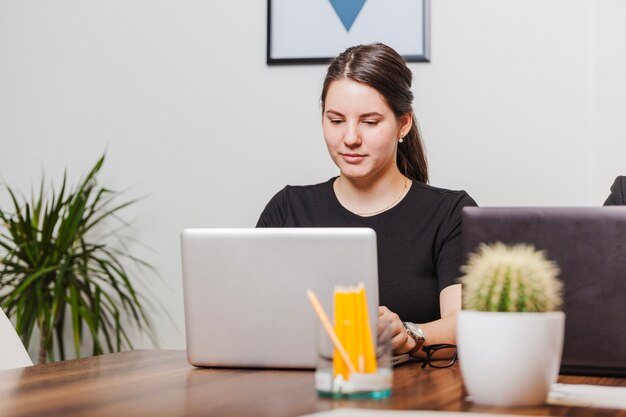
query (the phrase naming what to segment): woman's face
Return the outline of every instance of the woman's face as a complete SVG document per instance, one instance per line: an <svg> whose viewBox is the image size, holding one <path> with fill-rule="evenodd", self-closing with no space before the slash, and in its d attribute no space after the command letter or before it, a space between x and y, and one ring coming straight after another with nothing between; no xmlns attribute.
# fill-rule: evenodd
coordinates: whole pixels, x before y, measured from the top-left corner
<svg viewBox="0 0 626 417"><path fill-rule="evenodd" d="M331 157L344 176L354 179L378 179L397 170L396 161L396 152L399 138L407 134L411 126L411 116L407 115L398 120L389 106L377 90L365 84L345 78L331 83L327 92L322 124L326 144Z"/></svg>

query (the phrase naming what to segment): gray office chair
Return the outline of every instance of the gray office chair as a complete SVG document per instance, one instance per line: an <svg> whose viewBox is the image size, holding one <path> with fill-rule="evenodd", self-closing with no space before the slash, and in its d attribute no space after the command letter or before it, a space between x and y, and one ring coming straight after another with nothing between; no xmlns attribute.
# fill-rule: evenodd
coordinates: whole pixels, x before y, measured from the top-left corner
<svg viewBox="0 0 626 417"><path fill-rule="evenodd" d="M611 187L611 193L604 203L604 206L615 205L626 205L626 176L618 176Z"/></svg>
<svg viewBox="0 0 626 417"><path fill-rule="evenodd" d="M0 371L3 370L28 366L34 365L33 364L27 352L9 320L1 308L0 311Z"/></svg>

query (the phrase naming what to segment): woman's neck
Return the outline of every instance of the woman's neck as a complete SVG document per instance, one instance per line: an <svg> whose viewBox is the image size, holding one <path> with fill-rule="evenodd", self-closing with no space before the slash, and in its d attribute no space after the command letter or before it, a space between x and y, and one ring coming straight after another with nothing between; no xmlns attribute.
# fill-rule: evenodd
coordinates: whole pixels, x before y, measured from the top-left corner
<svg viewBox="0 0 626 417"><path fill-rule="evenodd" d="M335 181L333 185L336 197L342 205L348 210L361 216L372 216L383 212L395 206L403 199L411 185L411 181L398 170L378 179L357 179L351 178L341 175Z"/></svg>

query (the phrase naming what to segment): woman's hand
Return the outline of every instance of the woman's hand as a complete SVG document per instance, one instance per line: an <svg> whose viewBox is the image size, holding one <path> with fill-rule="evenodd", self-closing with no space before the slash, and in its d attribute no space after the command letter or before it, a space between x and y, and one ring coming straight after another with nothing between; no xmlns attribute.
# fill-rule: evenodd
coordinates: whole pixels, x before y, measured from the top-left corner
<svg viewBox="0 0 626 417"><path fill-rule="evenodd" d="M401 354L410 351L414 346L415 342L409 337L403 324L398 315L384 306L379 306L379 323L385 321L390 322L391 336L391 346L393 354Z"/></svg>

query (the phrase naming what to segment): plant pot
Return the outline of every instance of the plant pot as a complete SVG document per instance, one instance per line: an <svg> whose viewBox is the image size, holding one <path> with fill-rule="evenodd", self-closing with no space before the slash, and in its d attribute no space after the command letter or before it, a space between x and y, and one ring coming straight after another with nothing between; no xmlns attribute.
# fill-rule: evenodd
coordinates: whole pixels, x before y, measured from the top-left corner
<svg viewBox="0 0 626 417"><path fill-rule="evenodd" d="M529 313L503 312L488 312L463 310L459 313L457 325L457 340L459 361L465 386L473 402L486 405L503 406L531 406L545 403L550 387L557 379L560 365L563 343L565 316L563 312Z"/></svg>

